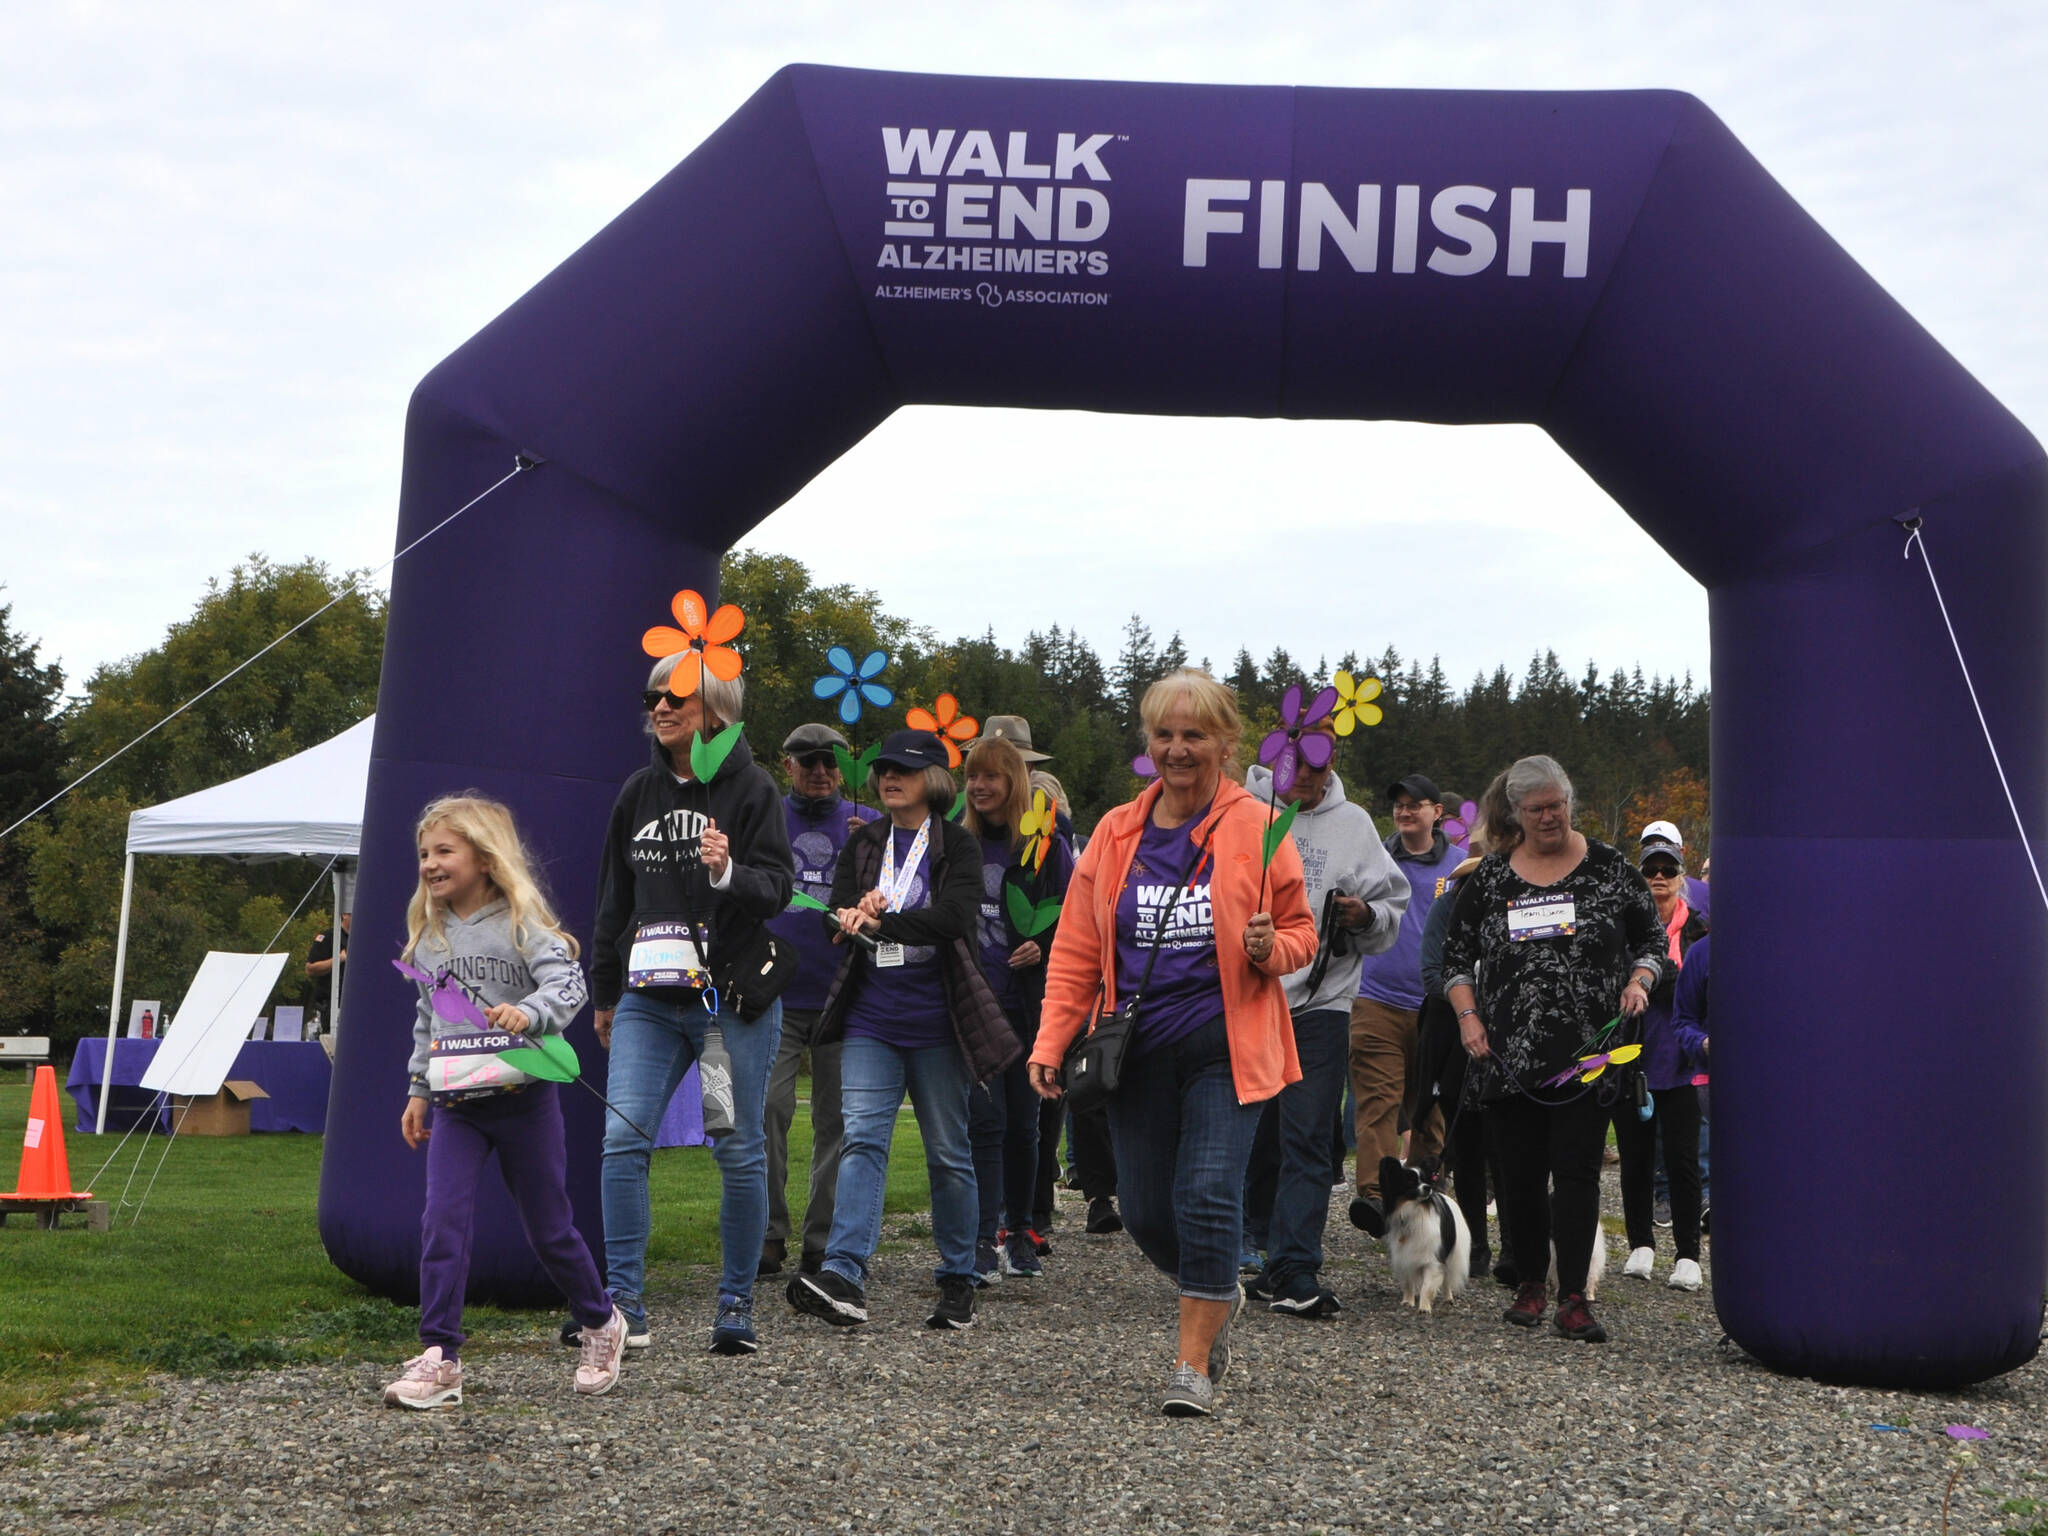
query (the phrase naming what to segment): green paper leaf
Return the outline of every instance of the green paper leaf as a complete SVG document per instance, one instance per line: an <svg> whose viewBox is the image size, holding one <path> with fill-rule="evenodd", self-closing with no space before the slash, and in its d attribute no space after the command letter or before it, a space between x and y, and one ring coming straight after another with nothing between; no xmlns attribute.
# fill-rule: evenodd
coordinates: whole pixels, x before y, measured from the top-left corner
<svg viewBox="0 0 2048 1536"><path fill-rule="evenodd" d="M857 781L864 786L881 749L881 743L875 743L861 753L856 763Z"/></svg>
<svg viewBox="0 0 2048 1536"><path fill-rule="evenodd" d="M573 1047L560 1035L521 1036L525 1043L510 1050L497 1053L500 1060L536 1079L559 1083L575 1082L580 1076L580 1062Z"/></svg>
<svg viewBox="0 0 2048 1536"><path fill-rule="evenodd" d="M832 910L826 902L821 901L801 890L793 890L788 909L804 909L827 913Z"/></svg>
<svg viewBox="0 0 2048 1536"><path fill-rule="evenodd" d="M1032 921L1024 930L1027 937L1035 937L1039 934L1056 925L1064 904L1058 899L1049 899L1036 905Z"/></svg>
<svg viewBox="0 0 2048 1536"><path fill-rule="evenodd" d="M1299 811L1299 802L1289 805L1269 826L1264 835L1264 864L1269 867L1280 843L1286 836Z"/></svg>
<svg viewBox="0 0 2048 1536"><path fill-rule="evenodd" d="M693 733L690 751L690 763L693 776L700 783L709 784L732 751L742 731L742 723L736 721L720 730L707 744L700 733Z"/></svg>
<svg viewBox="0 0 2048 1536"><path fill-rule="evenodd" d="M951 822L958 822L963 815L966 803L964 794L956 797L944 820Z"/></svg>
<svg viewBox="0 0 2048 1536"><path fill-rule="evenodd" d="M1021 933L1028 933L1035 908L1019 885L1006 883L1004 888L1007 907L1012 924Z"/></svg>
<svg viewBox="0 0 2048 1536"><path fill-rule="evenodd" d="M1057 897L1034 904L1017 884L1006 884L1005 889L1008 911L1013 925L1024 938L1034 938L1056 924L1063 904Z"/></svg>
<svg viewBox="0 0 2048 1536"><path fill-rule="evenodd" d="M849 789L858 791L856 760L847 748L835 744L832 749L844 783Z"/></svg>

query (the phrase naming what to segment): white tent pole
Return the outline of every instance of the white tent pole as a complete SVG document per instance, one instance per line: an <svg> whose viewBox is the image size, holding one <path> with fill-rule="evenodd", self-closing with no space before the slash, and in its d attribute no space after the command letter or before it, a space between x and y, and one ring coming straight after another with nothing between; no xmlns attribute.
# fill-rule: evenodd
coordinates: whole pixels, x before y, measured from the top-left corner
<svg viewBox="0 0 2048 1536"><path fill-rule="evenodd" d="M338 863L331 876L333 895L330 932L333 961L330 970L330 1020L328 1028L338 1043L338 1028L341 991L342 955L344 947L344 935L341 928L342 896L342 875Z"/></svg>
<svg viewBox="0 0 2048 1536"><path fill-rule="evenodd" d="M126 854L106 1052L103 1065L103 1075L98 1094L95 1134L104 1134L112 1082L115 1048L120 1026L119 1004L122 1000L135 868L135 855L131 852Z"/></svg>

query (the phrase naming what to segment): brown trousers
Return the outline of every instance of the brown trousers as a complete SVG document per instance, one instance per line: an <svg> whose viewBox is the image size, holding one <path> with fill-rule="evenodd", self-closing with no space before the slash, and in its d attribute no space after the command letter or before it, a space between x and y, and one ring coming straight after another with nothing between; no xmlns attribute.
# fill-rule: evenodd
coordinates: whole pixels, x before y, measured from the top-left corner
<svg viewBox="0 0 2048 1536"><path fill-rule="evenodd" d="M1350 1021L1349 1066L1356 1099L1357 1182L1360 1192L1376 1200L1379 1196L1378 1166L1383 1156L1401 1157L1399 1121L1418 1040L1418 1011L1399 1008L1363 997L1354 1000ZM1440 1110L1433 1106L1424 1125L1412 1128L1409 1162L1442 1152L1444 1124Z"/></svg>

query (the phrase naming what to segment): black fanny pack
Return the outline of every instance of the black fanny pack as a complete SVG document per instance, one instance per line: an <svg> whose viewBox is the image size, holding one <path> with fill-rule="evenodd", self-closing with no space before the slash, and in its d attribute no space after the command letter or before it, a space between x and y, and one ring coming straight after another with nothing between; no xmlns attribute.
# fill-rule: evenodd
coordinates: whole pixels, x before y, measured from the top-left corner
<svg viewBox="0 0 2048 1536"><path fill-rule="evenodd" d="M799 952L793 943L780 939L764 924L757 927L752 938L736 949L729 948L717 956L711 969L722 1012L735 1012L745 1021L757 1020L793 980L799 967Z"/></svg>

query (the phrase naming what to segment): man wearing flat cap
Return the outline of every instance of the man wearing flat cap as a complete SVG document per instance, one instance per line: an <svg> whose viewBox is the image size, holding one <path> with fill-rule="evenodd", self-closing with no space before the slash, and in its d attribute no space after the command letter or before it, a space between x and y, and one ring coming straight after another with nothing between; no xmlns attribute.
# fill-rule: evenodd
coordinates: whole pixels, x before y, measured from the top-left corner
<svg viewBox="0 0 2048 1536"><path fill-rule="evenodd" d="M772 933L799 952L798 971L783 993L783 1034L769 1080L765 1122L770 1212L759 1269L762 1275L778 1273L785 1264L792 1222L787 1199L788 1139L793 1120L798 1072L806 1049L810 1051L812 1142L808 1206L803 1225L800 1266L813 1273L822 1263L833 1216L843 1131L840 1096L841 1043L813 1044L818 1020L839 957L822 931L815 911L789 909L768 923ZM788 835L795 866L795 888L822 901L829 897L836 864L849 833L870 816L845 798L835 749L848 748L845 737L828 725L807 722L793 730L783 742L783 770L790 789L784 800Z"/></svg>

